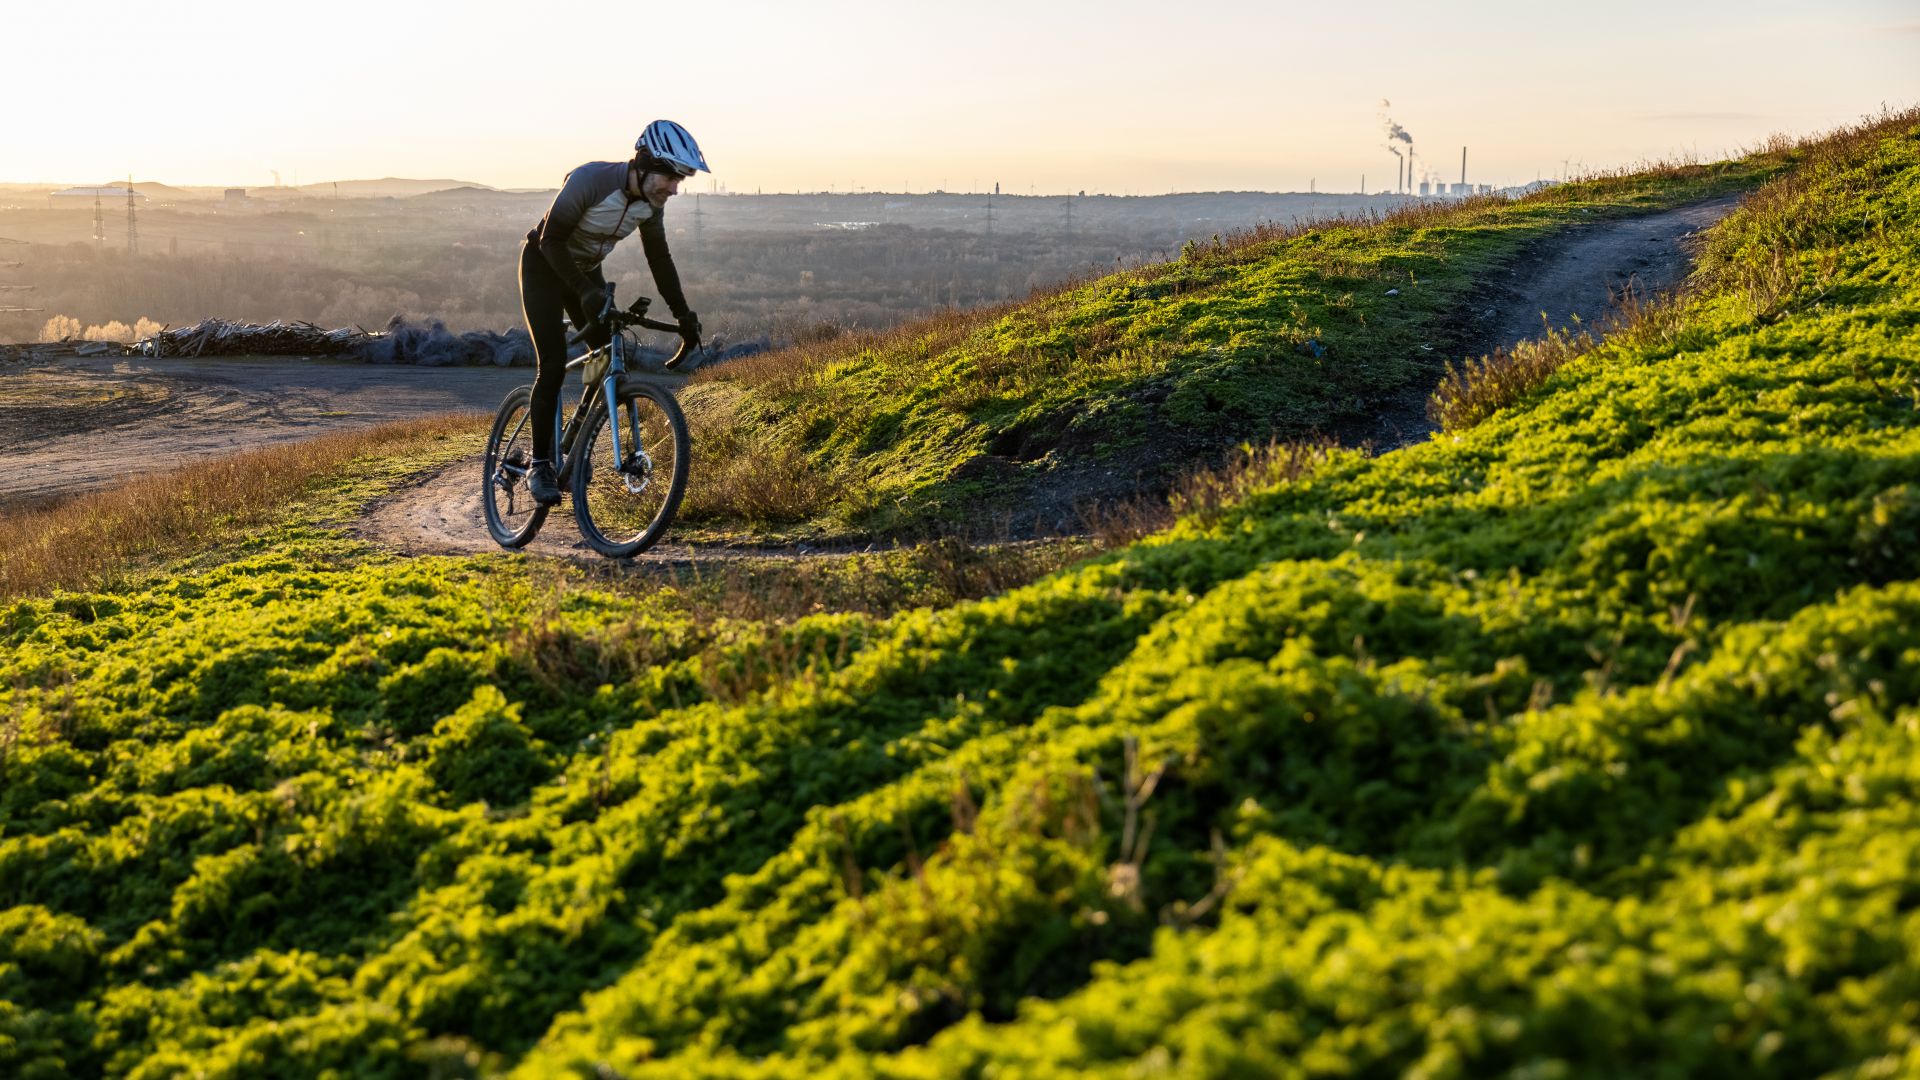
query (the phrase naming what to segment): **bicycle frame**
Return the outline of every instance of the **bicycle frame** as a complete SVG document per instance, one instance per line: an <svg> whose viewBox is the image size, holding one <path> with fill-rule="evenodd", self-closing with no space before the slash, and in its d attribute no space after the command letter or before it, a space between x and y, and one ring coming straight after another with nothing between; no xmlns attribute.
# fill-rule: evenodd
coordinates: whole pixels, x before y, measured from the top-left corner
<svg viewBox="0 0 1920 1080"><path fill-rule="evenodd" d="M588 414L597 400L610 402L608 422L614 461L624 463L626 459L623 449L619 417L612 415L612 403L617 402L617 386L619 377L625 373L625 334L616 331L604 348L608 353L608 368L598 384L588 383L583 375L583 392L571 418L566 420L563 428L561 423L564 406L556 405L555 430L560 433L557 474L562 485L569 482L571 471L578 459L573 452L573 446ZM567 363L567 370L584 369L601 350L593 350ZM637 416L629 416L629 423L637 430ZM639 433L635 430L629 434L637 446Z"/></svg>
<svg viewBox="0 0 1920 1080"><path fill-rule="evenodd" d="M624 472L626 460L618 416L612 415L620 377L626 373L626 326L639 325L660 331L678 333L681 327L645 317L648 302L644 297L631 309L623 312L614 309L610 284L606 317L613 325L608 345L602 347L608 354L608 368L596 385L585 380L584 369L602 350L591 350L566 364L566 370L582 369L584 391L571 418L563 420L564 406L556 402L555 429L559 444L555 449L556 476L563 489L570 481L571 472L577 460L572 448L596 400L603 399L610 403L608 422L614 460ZM640 446L638 413L631 406L628 411L629 437L635 447ZM689 351L689 343L683 339L680 349L661 366L670 369L676 367ZM517 477L524 477L525 469L502 463L501 468ZM508 442L514 440L530 420L530 413L516 427ZM569 344L576 342L585 334L584 329L569 336Z"/></svg>

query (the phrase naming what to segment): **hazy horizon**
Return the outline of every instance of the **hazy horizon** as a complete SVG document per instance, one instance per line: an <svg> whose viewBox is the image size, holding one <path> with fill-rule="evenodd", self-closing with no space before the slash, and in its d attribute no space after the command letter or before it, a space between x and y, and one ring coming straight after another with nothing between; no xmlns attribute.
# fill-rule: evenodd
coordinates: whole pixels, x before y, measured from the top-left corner
<svg viewBox="0 0 1920 1080"><path fill-rule="evenodd" d="M1386 147L1388 119L1410 132L1419 168L1458 181L1461 146L1469 147L1468 180L1500 186L1677 155L1722 158L1778 132L1806 135L1920 99L1920 14L1910 2L1859 0L1811 11L1790 3L1617 4L1600 16L1512 3L1459 7L1388 2L1364 10L1203 0L1174 9L1141 3L1024 5L992 0L956 14L849 1L804 7L739 2L724 9L666 8L647 22L647 38L608 48L601 64L559 48L539 16L497 3L477 3L450 20L431 7L350 0L315 16L233 3L106 2L79 20L44 5L11 14L16 41L81 42L114 65L78 72L71 49L35 48L16 60L17 85L49 91L11 116L3 183L88 184L126 178L190 187L287 187L386 177L459 179L498 188L552 189L573 164L623 157L641 125L660 115L694 130L716 170L688 190L965 192L1157 194L1206 191L1343 192L1392 189L1397 161Z"/></svg>
<svg viewBox="0 0 1920 1080"><path fill-rule="evenodd" d="M427 195L470 187L505 195L533 195L558 191L559 183L541 187L498 187L456 177L360 176L321 181L287 181L277 188L270 182L263 184L224 183L191 184L134 175L135 189L156 186L203 193L214 200L225 190L240 189L252 196L265 191L283 191L324 198L330 184L402 184L449 183L452 187L423 189L418 194ZM1299 196L1305 198L1331 196L1361 197L1362 191L1330 189L1322 187L1314 191L1248 188L1181 189L1170 191L1000 191L998 197L1062 198L1067 197L1161 198L1195 196ZM990 183L979 190L958 189L906 191L876 187L803 190L722 191L723 195L746 197L900 196L905 197L978 195L992 193ZM125 190L127 177L97 181L67 178L52 180L0 180L0 189L35 188L51 189L100 187ZM689 184L681 190L683 195L708 194L707 189ZM1384 194L1377 184L1364 195L1375 198ZM1392 187L1392 174L1387 175L1387 187Z"/></svg>

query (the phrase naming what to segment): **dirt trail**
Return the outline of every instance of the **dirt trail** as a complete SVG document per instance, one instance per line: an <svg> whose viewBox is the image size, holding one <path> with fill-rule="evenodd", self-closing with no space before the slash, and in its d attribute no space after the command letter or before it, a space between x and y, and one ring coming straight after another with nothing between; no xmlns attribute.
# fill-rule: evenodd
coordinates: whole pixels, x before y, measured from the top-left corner
<svg viewBox="0 0 1920 1080"><path fill-rule="evenodd" d="M1698 249L1698 235L1737 206L1741 196L1726 196L1659 213L1582 225L1532 245L1518 260L1479 288L1456 320L1455 341L1448 344L1447 354L1476 358L1543 334L1543 319L1555 329L1603 327L1619 296L1629 289L1642 298L1676 287L1690 271ZM1436 429L1425 414L1429 387L1443 375L1445 355L1436 350L1431 376L1384 410L1373 430L1351 440L1390 450L1423 441Z"/></svg>
<svg viewBox="0 0 1920 1080"><path fill-rule="evenodd" d="M1490 324L1482 353L1542 334L1544 317L1557 330L1579 325L1598 329L1613 308L1613 299L1630 287L1641 297L1671 288L1685 278L1697 253L1697 234L1722 218L1738 204L1739 196L1729 196L1656 214L1584 226L1509 271L1504 281L1494 283L1484 307L1473 315Z"/></svg>
<svg viewBox="0 0 1920 1080"><path fill-rule="evenodd" d="M502 550L487 533L481 491L482 460L477 454L417 478L402 488L373 502L347 530L348 534L407 554L475 554ZM638 557L638 563L671 565L749 559L843 556L851 551L816 549L805 545L788 547L702 547L663 542ZM522 551L545 556L597 563L611 563L589 548L581 538L568 500L551 511L541 530Z"/></svg>

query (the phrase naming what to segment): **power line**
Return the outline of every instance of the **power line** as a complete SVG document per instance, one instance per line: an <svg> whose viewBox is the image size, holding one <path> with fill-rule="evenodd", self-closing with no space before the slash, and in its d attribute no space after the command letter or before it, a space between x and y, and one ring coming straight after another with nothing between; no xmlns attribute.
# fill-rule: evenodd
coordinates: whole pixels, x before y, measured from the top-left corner
<svg viewBox="0 0 1920 1080"><path fill-rule="evenodd" d="M0 303L0 315L12 315L36 313L45 310L37 307L17 306L12 304ZM35 285L26 283L0 285L0 292L11 293L26 293L35 291ZM9 246L27 246L27 242L4 237L0 237L0 247ZM8 260L0 263L0 268L9 269L17 269L24 265L23 261Z"/></svg>

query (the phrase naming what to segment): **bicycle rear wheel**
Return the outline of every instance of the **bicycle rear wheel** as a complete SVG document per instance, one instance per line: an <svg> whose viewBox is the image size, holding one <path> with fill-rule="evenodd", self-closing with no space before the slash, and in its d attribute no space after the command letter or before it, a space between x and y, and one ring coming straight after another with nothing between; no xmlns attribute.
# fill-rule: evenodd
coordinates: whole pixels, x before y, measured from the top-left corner
<svg viewBox="0 0 1920 1080"><path fill-rule="evenodd" d="M484 457L482 501L488 530L495 541L505 548L516 549L531 541L543 524L549 508L538 504L527 487L526 477L532 461L531 388L522 386L509 393L496 415Z"/></svg>
<svg viewBox="0 0 1920 1080"><path fill-rule="evenodd" d="M690 441L685 417L671 391L650 382L622 380L616 410L610 415L604 400L596 403L573 448L571 484L574 508L582 536L591 547L605 556L620 558L636 555L656 542L669 526L683 495L690 462ZM615 457L613 431L617 423L621 456Z"/></svg>

